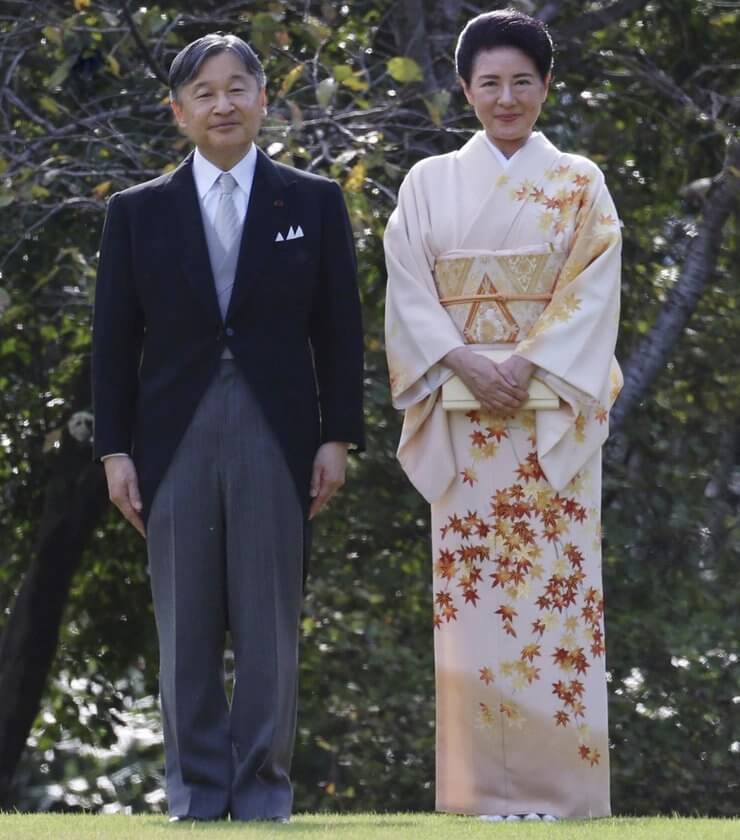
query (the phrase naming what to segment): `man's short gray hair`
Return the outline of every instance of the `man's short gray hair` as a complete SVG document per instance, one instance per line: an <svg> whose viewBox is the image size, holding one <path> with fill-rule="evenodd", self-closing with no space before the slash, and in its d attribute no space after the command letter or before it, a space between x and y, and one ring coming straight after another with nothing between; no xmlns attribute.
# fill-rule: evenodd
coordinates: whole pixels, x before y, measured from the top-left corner
<svg viewBox="0 0 740 840"><path fill-rule="evenodd" d="M260 88L265 87L266 79L264 69L257 55L245 41L235 35L219 33L210 33L190 43L177 54L170 67L169 80L171 97L177 100L181 88L197 76L204 62L215 55L228 51L234 53L242 62L248 74L256 79Z"/></svg>

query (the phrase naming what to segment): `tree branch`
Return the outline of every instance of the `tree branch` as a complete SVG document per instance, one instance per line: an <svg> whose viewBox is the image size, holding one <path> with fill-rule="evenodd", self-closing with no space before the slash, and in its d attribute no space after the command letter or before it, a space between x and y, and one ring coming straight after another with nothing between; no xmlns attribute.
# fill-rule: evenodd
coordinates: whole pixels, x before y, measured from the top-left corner
<svg viewBox="0 0 740 840"><path fill-rule="evenodd" d="M128 0L124 0L121 4L121 9L132 36L143 56L147 64L157 79L169 89L169 80L168 75L154 57L140 33L133 17L130 11Z"/></svg>
<svg viewBox="0 0 740 840"><path fill-rule="evenodd" d="M553 25L553 29L557 34L559 39L567 39L604 28L620 20L638 10L645 8L648 4L648 0L619 0L605 8L579 15L575 18L562 26ZM548 3L537 17L548 23L557 16L560 10L557 3Z"/></svg>
<svg viewBox="0 0 740 840"><path fill-rule="evenodd" d="M610 423L612 433L619 432L626 418L643 397L665 365L712 276L721 243L723 228L727 220L736 210L740 196L740 139L734 138L728 144L724 166L706 200L704 215L696 236L689 245L681 274L663 306L653 327L626 364L624 388L612 412Z"/></svg>

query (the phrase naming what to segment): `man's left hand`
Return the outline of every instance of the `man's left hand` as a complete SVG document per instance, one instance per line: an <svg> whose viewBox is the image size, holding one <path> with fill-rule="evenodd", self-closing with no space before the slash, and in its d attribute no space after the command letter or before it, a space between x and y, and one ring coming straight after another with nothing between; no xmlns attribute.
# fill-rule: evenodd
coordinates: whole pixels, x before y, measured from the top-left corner
<svg viewBox="0 0 740 840"><path fill-rule="evenodd" d="M310 493L312 500L309 512L309 521L322 509L345 482L348 444L340 442L328 442L319 447L314 459Z"/></svg>

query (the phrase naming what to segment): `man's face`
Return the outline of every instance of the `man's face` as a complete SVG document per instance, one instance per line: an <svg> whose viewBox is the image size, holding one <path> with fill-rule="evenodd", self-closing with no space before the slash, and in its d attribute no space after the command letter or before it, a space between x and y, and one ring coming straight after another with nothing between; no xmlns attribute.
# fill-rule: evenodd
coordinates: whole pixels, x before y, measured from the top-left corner
<svg viewBox="0 0 740 840"><path fill-rule="evenodd" d="M260 88L255 77L248 73L240 59L232 51L223 51L204 61L197 76L179 90L177 100L171 103L175 117L180 128L207 159L223 170L231 169L246 153L259 132L266 103L265 88Z"/></svg>

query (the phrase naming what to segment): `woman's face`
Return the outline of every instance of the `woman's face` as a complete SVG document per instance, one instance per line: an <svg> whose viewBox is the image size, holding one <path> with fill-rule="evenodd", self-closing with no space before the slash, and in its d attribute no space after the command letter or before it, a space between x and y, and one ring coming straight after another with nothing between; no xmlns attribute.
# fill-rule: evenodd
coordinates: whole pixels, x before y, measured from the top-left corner
<svg viewBox="0 0 740 840"><path fill-rule="evenodd" d="M510 156L525 143L535 124L547 95L550 77L542 80L532 59L519 49L512 47L498 47L478 53L473 64L470 85L461 80L464 93L489 138L505 155Z"/></svg>

